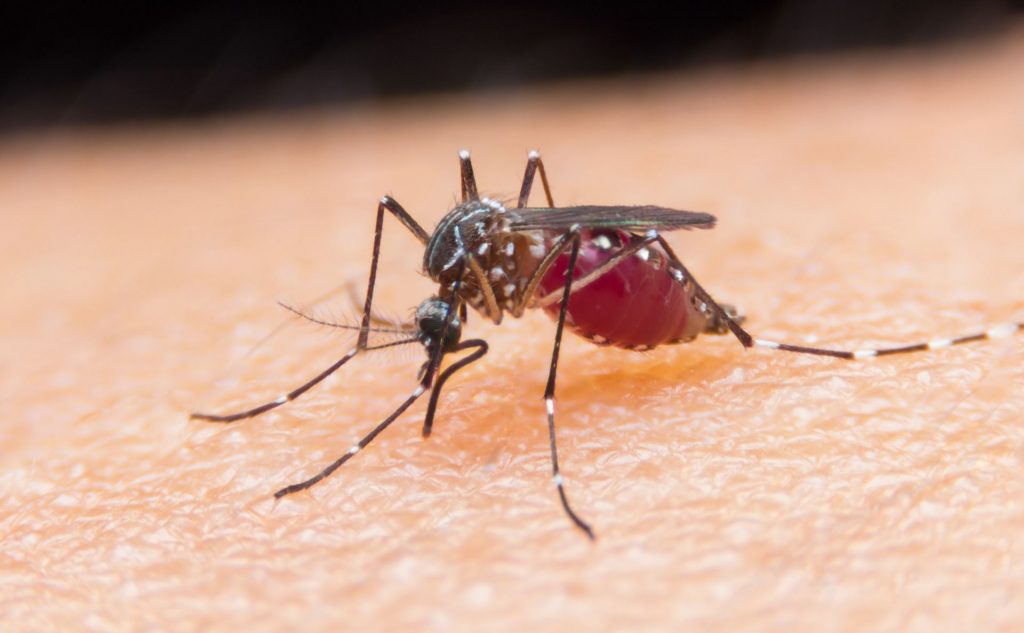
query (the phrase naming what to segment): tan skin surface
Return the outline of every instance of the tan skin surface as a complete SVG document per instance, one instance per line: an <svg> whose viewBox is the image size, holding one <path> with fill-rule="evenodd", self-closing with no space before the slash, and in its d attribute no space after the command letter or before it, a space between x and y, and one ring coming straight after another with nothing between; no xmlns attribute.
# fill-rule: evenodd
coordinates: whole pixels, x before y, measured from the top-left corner
<svg viewBox="0 0 1024 633"><path fill-rule="evenodd" d="M557 203L654 203L715 213L718 229L670 236L682 259L716 297L742 306L756 335L854 348L961 334L1024 317L1024 82L1007 80L1022 67L1024 36L967 49L883 59L871 57L548 89L528 94L438 100L273 121L249 121L8 141L0 150L0 258L3 276L0 454L0 612L5 630L481 630L761 630L1013 630L1024 618L1024 394L1024 343L1020 337L929 353L856 363L744 349L730 336L640 354L598 348L567 335L558 383L559 441L570 498L599 535L592 544L561 513L550 480L542 395L554 327L542 313L494 327L472 315L465 335L488 338L492 353L451 381L431 440L421 440L422 402L338 473L309 492L274 502L271 492L312 475L343 452L410 393L422 352L354 361L332 380L275 413L225 427L185 419L194 407L228 411L259 403L313 375L347 350L352 338L293 324L248 358L244 353L287 315L272 304L279 297L302 303L348 279L364 285L377 198L389 192L430 229L458 194L456 149L470 146L482 190L501 195L517 192L528 148L542 149ZM417 271L422 250L397 222L387 219L379 298L383 310L403 316L432 290Z"/></svg>

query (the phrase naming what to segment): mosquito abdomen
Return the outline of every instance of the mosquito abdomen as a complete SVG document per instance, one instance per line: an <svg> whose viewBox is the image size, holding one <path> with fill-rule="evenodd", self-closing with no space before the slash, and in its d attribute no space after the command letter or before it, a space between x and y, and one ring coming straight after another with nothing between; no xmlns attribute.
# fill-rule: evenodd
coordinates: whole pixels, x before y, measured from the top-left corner
<svg viewBox="0 0 1024 633"><path fill-rule="evenodd" d="M691 340L704 330L708 320L707 309L693 299L693 285L680 270L672 267L666 254L655 244L640 250L571 295L567 311L566 324L577 334L600 344L613 345L629 349L645 350L664 344ZM623 231L609 230L584 231L573 279L580 279L597 269L623 248L641 239ZM563 289L569 255L561 255L539 284L542 296ZM550 315L557 317L560 302L544 307Z"/></svg>

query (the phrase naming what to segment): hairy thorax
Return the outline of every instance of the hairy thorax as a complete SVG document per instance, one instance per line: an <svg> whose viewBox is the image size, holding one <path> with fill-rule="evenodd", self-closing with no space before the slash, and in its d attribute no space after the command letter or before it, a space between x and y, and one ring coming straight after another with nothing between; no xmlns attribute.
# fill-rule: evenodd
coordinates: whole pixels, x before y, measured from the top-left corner
<svg viewBox="0 0 1024 633"><path fill-rule="evenodd" d="M516 316L521 315L523 295L530 278L549 246L547 236L542 231L511 231L511 223L518 218L515 209L507 209L499 201L484 198L461 204L448 213L437 225L426 247L423 264L424 271L442 287L442 294L449 293L461 269L460 260L464 257L466 264L458 294L473 308L497 323L505 310Z"/></svg>

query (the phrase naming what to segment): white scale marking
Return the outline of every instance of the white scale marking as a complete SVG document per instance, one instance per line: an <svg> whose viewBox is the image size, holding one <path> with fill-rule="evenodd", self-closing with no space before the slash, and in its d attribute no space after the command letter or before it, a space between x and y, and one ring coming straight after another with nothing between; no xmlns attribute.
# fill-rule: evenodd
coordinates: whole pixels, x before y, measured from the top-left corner
<svg viewBox="0 0 1024 633"><path fill-rule="evenodd" d="M1016 324L1011 323L994 327L986 331L985 334L988 338L992 339L1009 337L1015 333L1020 329L1020 326Z"/></svg>
<svg viewBox="0 0 1024 633"><path fill-rule="evenodd" d="M681 270L677 269L672 269L671 274L674 279L678 282L682 282L684 279L684 275Z"/></svg>
<svg viewBox="0 0 1024 633"><path fill-rule="evenodd" d="M935 339L927 342L927 347L931 350L935 350L945 348L950 346L954 343L951 339Z"/></svg>
<svg viewBox="0 0 1024 633"><path fill-rule="evenodd" d="M552 398L546 398L545 401L547 413L550 417L554 415L554 402Z"/></svg>
<svg viewBox="0 0 1024 633"><path fill-rule="evenodd" d="M877 356L878 354L877 350L858 350L853 352L853 359L862 359L871 358Z"/></svg>
<svg viewBox="0 0 1024 633"><path fill-rule="evenodd" d="M361 449L361 447L357 444L352 446L348 452L349 455L354 455L358 453Z"/></svg>
<svg viewBox="0 0 1024 633"><path fill-rule="evenodd" d="M511 256L514 254L515 250L515 246L514 242L508 242L505 247L505 251L506 255Z"/></svg>
<svg viewBox="0 0 1024 633"><path fill-rule="evenodd" d="M530 254L535 258L539 259L544 256L546 251L545 247L541 242L536 244L532 244L529 246Z"/></svg>
<svg viewBox="0 0 1024 633"><path fill-rule="evenodd" d="M781 344L773 341L761 339L754 339L755 346L770 349L776 349L780 348Z"/></svg>
<svg viewBox="0 0 1024 633"><path fill-rule="evenodd" d="M471 153L467 150L463 149L458 152L459 158L464 160L469 159Z"/></svg>
<svg viewBox="0 0 1024 633"><path fill-rule="evenodd" d="M505 285L503 289L506 295L511 295L516 291L516 287L515 284L510 283Z"/></svg>
<svg viewBox="0 0 1024 633"><path fill-rule="evenodd" d="M553 480L554 484L558 487L564 487L564 477L559 473L553 475Z"/></svg>
<svg viewBox="0 0 1024 633"><path fill-rule="evenodd" d="M490 244L485 242L479 246L477 250L477 254L482 256L486 254L488 252Z"/></svg>
<svg viewBox="0 0 1024 633"><path fill-rule="evenodd" d="M528 154L528 159L538 159L540 156L539 152L536 150L530 150Z"/></svg>
<svg viewBox="0 0 1024 633"><path fill-rule="evenodd" d="M284 404L289 401L289 399L287 395L280 395L274 402L275 404L280 405Z"/></svg>
<svg viewBox="0 0 1024 633"><path fill-rule="evenodd" d="M643 261L648 261L650 257L650 253L649 249L645 248L641 248L636 252L637 257Z"/></svg>
<svg viewBox="0 0 1024 633"><path fill-rule="evenodd" d="M609 250L612 246L612 242L606 235L600 235L594 238L593 242L599 249L604 250Z"/></svg>

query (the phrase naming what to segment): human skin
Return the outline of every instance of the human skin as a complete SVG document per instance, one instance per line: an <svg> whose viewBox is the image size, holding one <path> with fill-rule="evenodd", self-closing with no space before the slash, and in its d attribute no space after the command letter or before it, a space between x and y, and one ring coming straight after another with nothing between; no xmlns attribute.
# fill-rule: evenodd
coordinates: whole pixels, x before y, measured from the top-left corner
<svg viewBox="0 0 1024 633"><path fill-rule="evenodd" d="M858 363L744 348L728 335L642 353L600 348L567 334L559 367L557 410L559 450L571 500L599 537L591 543L563 516L551 485L543 395L555 327L541 312L494 327L472 314L464 335L488 339L491 353L449 383L430 440L420 438L423 401L337 473L310 491L274 501L272 491L313 475L386 416L413 389L422 352L352 360L336 377L274 413L224 427L187 419L195 407L225 413L257 404L310 378L347 350L353 339L290 321L274 300L303 304L340 283L365 284L377 199L390 193L429 229L458 193L456 149L471 148L481 189L499 195L517 193L528 149L541 149L557 203L649 203L712 212L720 219L714 231L673 234L669 241L711 294L744 309L751 332L770 339L851 348L953 336L1024 318L1024 134L1024 82L1010 81L1024 57L1021 32L1008 38L952 50L804 61L678 76L577 84L508 95L437 98L346 111L9 139L0 148L0 260L4 274L0 378L5 414L0 425L0 612L4 630L567 630L1013 630L1024 617L1024 394L1024 337ZM418 271L422 250L412 236L387 218L377 302L400 316L433 291ZM245 355L281 321L285 330ZM344 292L327 303L345 312Z"/></svg>

